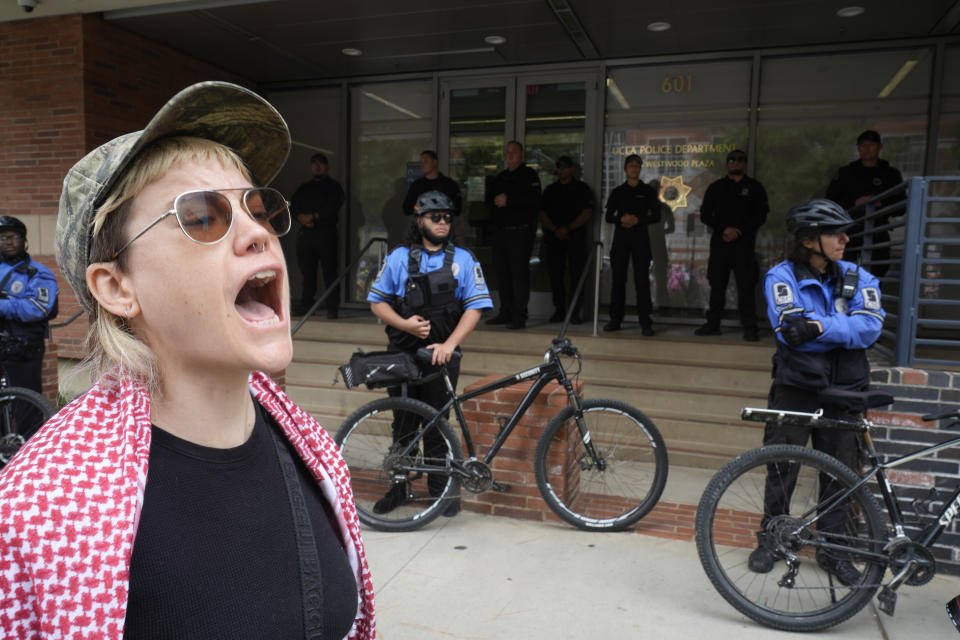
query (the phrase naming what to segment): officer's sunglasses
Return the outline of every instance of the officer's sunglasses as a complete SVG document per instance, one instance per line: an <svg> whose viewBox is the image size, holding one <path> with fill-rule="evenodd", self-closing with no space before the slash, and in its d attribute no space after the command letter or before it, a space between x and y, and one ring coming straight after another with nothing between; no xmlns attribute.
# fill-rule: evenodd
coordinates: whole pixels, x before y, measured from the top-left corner
<svg viewBox="0 0 960 640"><path fill-rule="evenodd" d="M453 219L453 215L448 212L432 212L428 213L421 214L421 217L426 217L430 219L433 223L439 223L442 221L450 224Z"/></svg>
<svg viewBox="0 0 960 640"><path fill-rule="evenodd" d="M267 187L254 187L188 191L177 196L172 209L161 215L135 235L114 254L111 260L115 259L137 239L170 215L175 215L181 230L188 238L200 244L211 245L220 241L229 233L233 223L233 207L224 192L243 191L241 199L243 208L250 217L274 236L282 236L288 232L291 226L291 215L288 202L278 190Z"/></svg>
<svg viewBox="0 0 960 640"><path fill-rule="evenodd" d="M746 162L746 156L742 155L732 155L727 157L727 162Z"/></svg>

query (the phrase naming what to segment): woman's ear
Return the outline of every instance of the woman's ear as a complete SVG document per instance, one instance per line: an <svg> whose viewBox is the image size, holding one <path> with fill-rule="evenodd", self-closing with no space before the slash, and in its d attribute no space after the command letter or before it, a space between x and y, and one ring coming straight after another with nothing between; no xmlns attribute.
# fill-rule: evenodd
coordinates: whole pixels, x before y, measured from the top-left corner
<svg viewBox="0 0 960 640"><path fill-rule="evenodd" d="M91 293L103 309L114 315L129 320L140 313L139 304L130 278L119 269L116 261L94 263L88 266L86 272L86 282Z"/></svg>

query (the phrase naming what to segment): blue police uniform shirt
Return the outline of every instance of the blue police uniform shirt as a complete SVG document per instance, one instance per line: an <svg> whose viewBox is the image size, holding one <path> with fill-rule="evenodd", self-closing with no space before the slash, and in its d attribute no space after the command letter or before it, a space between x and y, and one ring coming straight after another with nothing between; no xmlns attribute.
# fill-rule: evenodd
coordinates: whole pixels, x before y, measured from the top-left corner
<svg viewBox="0 0 960 640"><path fill-rule="evenodd" d="M57 282L51 271L44 265L26 257L14 265L0 260L0 283L10 275L2 289L6 297L0 300L0 317L10 322L25 324L45 321L56 303L58 292ZM37 270L32 276L25 270L18 270L29 259L28 267Z"/></svg>
<svg viewBox="0 0 960 640"><path fill-rule="evenodd" d="M456 296L463 306L463 310L476 309L482 310L494 307L480 264L468 250L456 246L451 270L457 282ZM383 302L393 304L404 296L408 269L409 246L399 246L388 255L367 297L367 301L372 303ZM446 251L441 249L435 252L422 251L420 263L420 273L427 273L442 268Z"/></svg>
<svg viewBox="0 0 960 640"><path fill-rule="evenodd" d="M769 319L778 341L786 345L780 331L787 317L798 313L808 320L819 321L823 328L823 333L813 340L790 348L798 351L815 352L824 352L839 348L844 349L864 349L870 347L880 336L885 315L881 305L881 296L877 278L860 267L857 289L853 297L848 300L834 294L834 279L822 283L812 273L797 280L793 262L785 261L773 267L765 277L764 288ZM838 261L842 276L852 269L858 269L857 265L844 261Z"/></svg>

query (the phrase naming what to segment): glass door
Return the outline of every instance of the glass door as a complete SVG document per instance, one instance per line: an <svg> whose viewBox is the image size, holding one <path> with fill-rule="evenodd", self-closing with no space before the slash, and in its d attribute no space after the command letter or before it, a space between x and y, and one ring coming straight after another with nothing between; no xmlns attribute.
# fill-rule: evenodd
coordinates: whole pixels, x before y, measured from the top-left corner
<svg viewBox="0 0 960 640"><path fill-rule="evenodd" d="M460 185L464 203L463 212L455 226L459 244L473 251L484 267L487 280L494 292L498 287L493 266L492 231L486 197L489 183L504 167L503 151L507 141L516 140L525 145L526 164L538 172L543 189L555 180L555 164L558 156L569 155L580 168L577 175L593 187L599 177L598 153L602 145L598 135L592 135L597 125L598 97L596 72L589 71L551 76L516 76L489 78L456 78L441 81L440 166ZM549 283L542 259L540 231L531 259L532 284L529 314L534 325L544 320L552 313Z"/></svg>
<svg viewBox="0 0 960 640"><path fill-rule="evenodd" d="M495 271L492 267L492 237L489 212L485 203L488 183L502 170L504 146L514 135L514 120L515 84L512 78L443 81L441 87L441 130L447 138L441 141L439 152L440 167L447 167L447 174L459 184L463 200L463 211L455 227L459 244L473 251L484 267L487 280L492 288L496 288Z"/></svg>

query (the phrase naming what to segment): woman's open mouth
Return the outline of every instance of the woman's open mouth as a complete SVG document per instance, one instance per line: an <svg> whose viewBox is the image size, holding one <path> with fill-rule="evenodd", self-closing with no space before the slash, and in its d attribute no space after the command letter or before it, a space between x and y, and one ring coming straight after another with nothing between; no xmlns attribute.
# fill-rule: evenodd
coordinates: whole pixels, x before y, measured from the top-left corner
<svg viewBox="0 0 960 640"><path fill-rule="evenodd" d="M253 274L244 284L236 298L235 305L239 316L246 321L259 326L271 326L281 323L282 308L280 290L280 282L275 269L266 269Z"/></svg>

